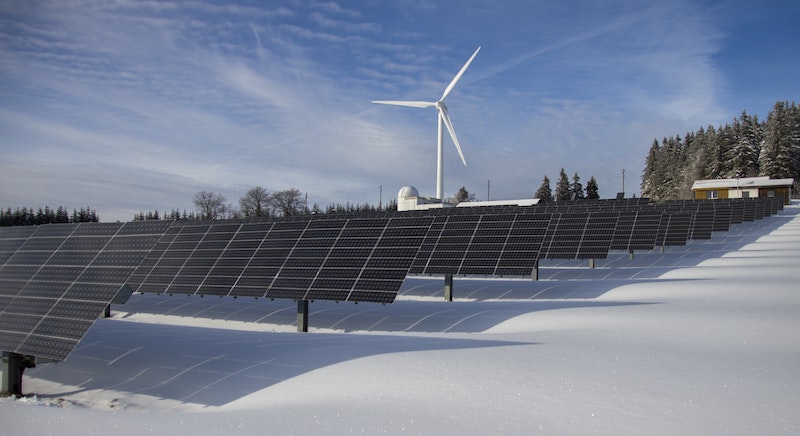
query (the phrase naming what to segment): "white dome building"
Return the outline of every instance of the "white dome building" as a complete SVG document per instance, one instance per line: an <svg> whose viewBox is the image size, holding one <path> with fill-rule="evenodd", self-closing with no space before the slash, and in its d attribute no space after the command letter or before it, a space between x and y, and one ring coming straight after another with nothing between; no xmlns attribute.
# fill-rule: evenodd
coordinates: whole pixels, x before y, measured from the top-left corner
<svg viewBox="0 0 800 436"><path fill-rule="evenodd" d="M398 193L397 207L398 211L421 210L426 209L448 207L453 206L448 204L443 204L439 199L427 197L420 197L419 192L415 187L408 185L402 187Z"/></svg>
<svg viewBox="0 0 800 436"><path fill-rule="evenodd" d="M419 193L417 189L416 188L412 186L406 185L401 188L398 194L398 200L401 199L405 199L410 198L419 197Z"/></svg>

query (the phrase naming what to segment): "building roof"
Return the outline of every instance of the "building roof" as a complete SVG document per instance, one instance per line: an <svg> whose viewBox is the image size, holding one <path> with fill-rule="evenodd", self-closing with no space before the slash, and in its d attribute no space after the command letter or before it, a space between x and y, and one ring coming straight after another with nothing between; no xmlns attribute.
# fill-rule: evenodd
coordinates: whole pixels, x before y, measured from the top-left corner
<svg viewBox="0 0 800 436"><path fill-rule="evenodd" d="M794 178L776 179L772 179L766 175L761 177L740 178L728 179L720 179L698 180L693 183L692 190L717 189L746 189L774 187L791 187L794 183Z"/></svg>
<svg viewBox="0 0 800 436"><path fill-rule="evenodd" d="M482 201L462 202L457 204L457 207L469 207L492 206L504 206L508 205L519 206L531 206L539 203L539 198L533 199L499 200Z"/></svg>

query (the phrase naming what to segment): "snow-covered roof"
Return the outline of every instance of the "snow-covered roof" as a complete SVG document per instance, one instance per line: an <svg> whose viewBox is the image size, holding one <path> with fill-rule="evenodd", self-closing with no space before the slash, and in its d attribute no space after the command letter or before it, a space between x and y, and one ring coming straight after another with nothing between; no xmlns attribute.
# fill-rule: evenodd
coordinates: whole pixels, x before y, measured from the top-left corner
<svg viewBox="0 0 800 436"><path fill-rule="evenodd" d="M717 189L721 188L732 189L740 188L744 189L749 188L774 187L785 186L792 186L794 182L793 178L779 179L772 179L766 175L761 177L740 178L728 179L718 179L698 180L693 183L692 190L707 189Z"/></svg>
<svg viewBox="0 0 800 436"><path fill-rule="evenodd" d="M457 204L457 207L469 207L492 206L505 206L509 205L522 206L531 206L539 203L539 199L537 198L535 199L527 199L505 200L478 201L470 202L462 202Z"/></svg>

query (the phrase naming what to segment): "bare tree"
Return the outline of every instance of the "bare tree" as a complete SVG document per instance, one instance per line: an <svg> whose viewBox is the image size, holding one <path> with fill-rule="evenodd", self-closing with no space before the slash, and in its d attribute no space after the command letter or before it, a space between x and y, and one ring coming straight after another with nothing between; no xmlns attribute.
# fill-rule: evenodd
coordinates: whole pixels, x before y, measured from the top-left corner
<svg viewBox="0 0 800 436"><path fill-rule="evenodd" d="M261 186L256 186L245 193L239 200L240 211L244 217L266 217L270 215L270 208L272 200L272 194Z"/></svg>
<svg viewBox="0 0 800 436"><path fill-rule="evenodd" d="M302 212L304 208L303 205L302 192L295 188L290 188L285 190L274 192L272 196L272 202L273 212L277 215L286 217L296 215Z"/></svg>
<svg viewBox="0 0 800 436"><path fill-rule="evenodd" d="M198 212L200 219L207 220L219 219L226 218L231 211L231 207L225 204L226 200L222 194L218 194L206 191L200 191L194 195L193 200L192 200Z"/></svg>

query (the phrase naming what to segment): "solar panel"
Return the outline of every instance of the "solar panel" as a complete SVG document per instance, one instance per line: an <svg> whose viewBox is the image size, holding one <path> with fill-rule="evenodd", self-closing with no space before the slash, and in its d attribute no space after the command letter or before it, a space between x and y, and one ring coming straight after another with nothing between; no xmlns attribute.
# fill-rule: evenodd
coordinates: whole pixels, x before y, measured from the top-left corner
<svg viewBox="0 0 800 436"><path fill-rule="evenodd" d="M0 227L0 266L4 265L5 263L29 237L36 228L32 226L20 226L16 227Z"/></svg>
<svg viewBox="0 0 800 436"><path fill-rule="evenodd" d="M694 210L690 239L704 240L711 239L712 232L716 229L716 226L720 226L726 221L721 213L722 208L718 207L709 202L698 202Z"/></svg>
<svg viewBox="0 0 800 436"><path fill-rule="evenodd" d="M547 259L576 259L582 238L589 220L589 215L585 213L554 213L551 218L549 226L543 242L540 258Z"/></svg>
<svg viewBox="0 0 800 436"><path fill-rule="evenodd" d="M759 198L760 199L756 199L755 219L762 219L766 216L767 216L766 206L766 202Z"/></svg>
<svg viewBox="0 0 800 436"><path fill-rule="evenodd" d="M475 228L463 257L458 273L462 275L494 275L515 218L508 215L482 215Z"/></svg>
<svg viewBox="0 0 800 436"><path fill-rule="evenodd" d="M726 201L729 205L731 212L730 224L740 224L743 222L744 210L744 203L741 201Z"/></svg>
<svg viewBox="0 0 800 436"><path fill-rule="evenodd" d="M722 202L718 203L711 201L702 203L705 204L712 203L714 217L712 227L713 231L723 232L729 230L732 219L732 215L731 202Z"/></svg>
<svg viewBox="0 0 800 436"><path fill-rule="evenodd" d="M348 301L364 301L384 303L393 302L433 218L408 218L396 217L388 219L383 226L373 219L362 219L348 220L340 238L331 250L307 294L305 299L334 299ZM345 298L340 298L342 288L348 292ZM358 255L370 251L367 257Z"/></svg>
<svg viewBox="0 0 800 436"><path fill-rule="evenodd" d="M596 212L590 214L586 229L583 234L577 254L577 259L603 259L607 258L611 243L619 217L619 212Z"/></svg>
<svg viewBox="0 0 800 436"><path fill-rule="evenodd" d="M633 236L633 230L636 222L638 211L634 210L626 210L621 212L620 212L615 230L610 247L613 250L629 250Z"/></svg>
<svg viewBox="0 0 800 436"><path fill-rule="evenodd" d="M663 212L661 208L651 207L646 207L638 210L628 210L620 212L620 216L611 245L611 249L618 250L650 250L654 248L658 231L660 226L661 218Z"/></svg>
<svg viewBox="0 0 800 436"><path fill-rule="evenodd" d="M544 235L550 218L550 214L488 214L486 209L471 211L460 209L458 214L437 216L431 225L409 272L413 274L446 275L529 276L535 265ZM495 209L506 212L511 209Z"/></svg>
<svg viewBox="0 0 800 436"><path fill-rule="evenodd" d="M743 199L744 206L743 221L746 222L750 222L755 220L756 210L756 203L750 199Z"/></svg>
<svg viewBox="0 0 800 436"><path fill-rule="evenodd" d="M770 216L777 214L779 210L783 210L784 201L783 197L765 197L768 199L770 206Z"/></svg>
<svg viewBox="0 0 800 436"><path fill-rule="evenodd" d="M499 276L530 276L538 260L541 247L551 216L547 214L524 214L516 215L496 267L494 275Z"/></svg>
<svg viewBox="0 0 800 436"><path fill-rule="evenodd" d="M606 258L612 242L619 214L618 212L577 212L573 213L557 213L552 216L548 230L543 242L540 258L547 259L602 259Z"/></svg>
<svg viewBox="0 0 800 436"><path fill-rule="evenodd" d="M137 244L138 249L129 245L125 238L139 239L144 236L140 230L147 228L156 233L162 233L168 224L143 226L131 225L135 228L122 231L128 223L83 223L79 224L56 224L34 227L26 239L0 268L0 282L2 286L2 309L0 313L0 348L10 352L56 360L63 360L96 319L112 301L123 301L131 292L123 289L125 281L149 249Z"/></svg>
<svg viewBox="0 0 800 436"><path fill-rule="evenodd" d="M634 226L629 249L642 250L650 250L654 248L656 244L656 240L661 221L663 211L656 209L642 210L638 212L636 222Z"/></svg>
<svg viewBox="0 0 800 436"><path fill-rule="evenodd" d="M691 224L692 214L684 212L665 212L662 216L656 241L656 245L661 246L666 246L685 245L689 237Z"/></svg>
<svg viewBox="0 0 800 436"><path fill-rule="evenodd" d="M393 302L432 218L320 218L268 220L249 222L176 224L164 235L133 276L131 282L137 291L144 292L242 296L303 300Z"/></svg>

